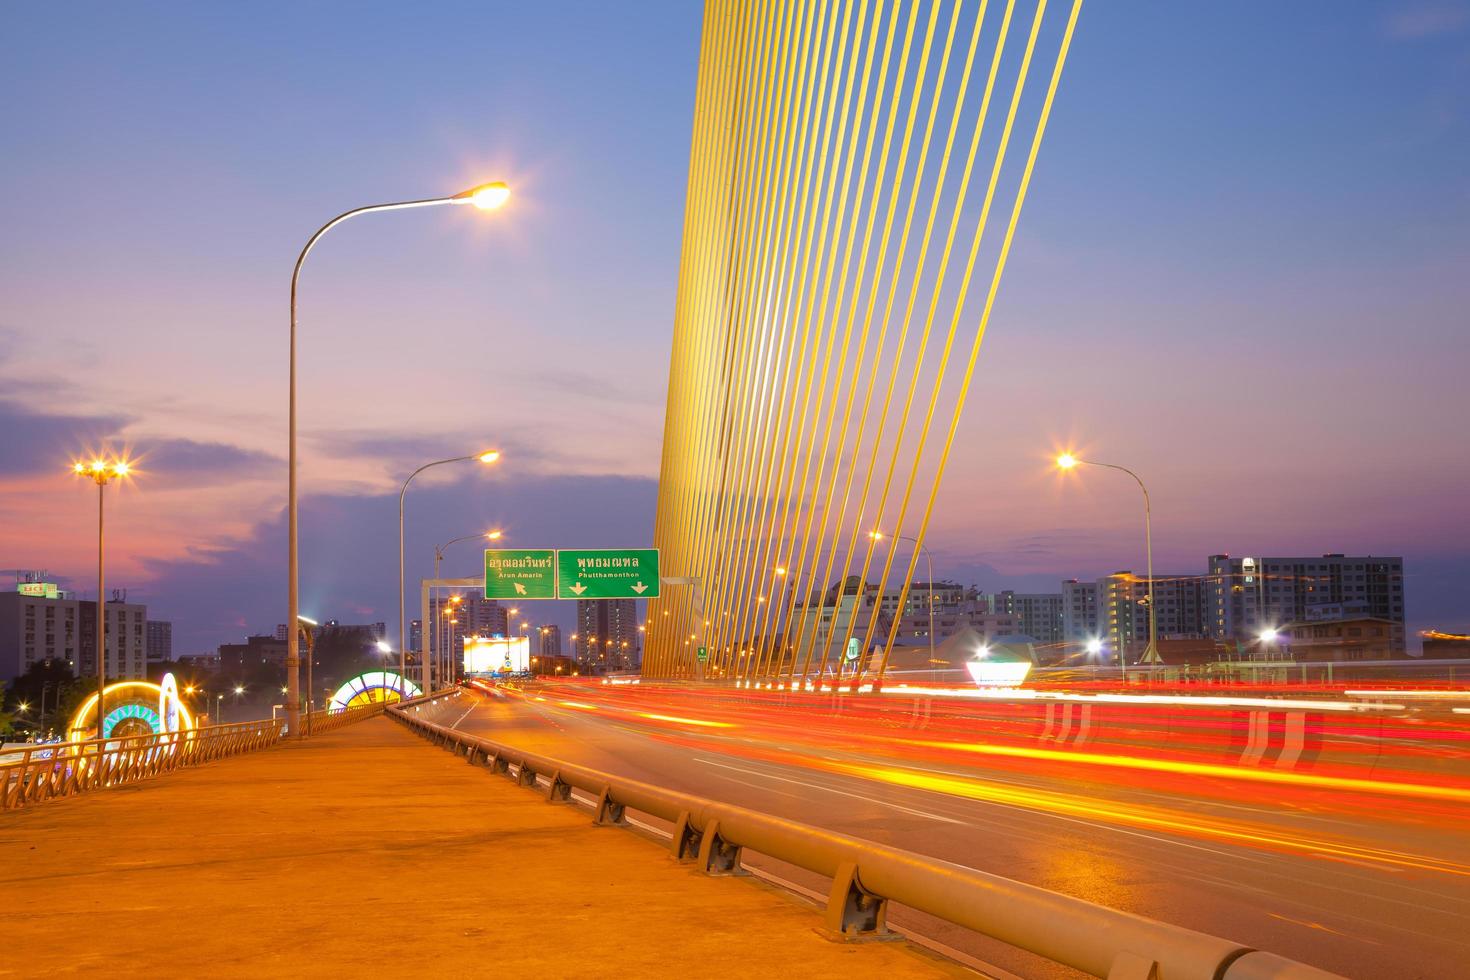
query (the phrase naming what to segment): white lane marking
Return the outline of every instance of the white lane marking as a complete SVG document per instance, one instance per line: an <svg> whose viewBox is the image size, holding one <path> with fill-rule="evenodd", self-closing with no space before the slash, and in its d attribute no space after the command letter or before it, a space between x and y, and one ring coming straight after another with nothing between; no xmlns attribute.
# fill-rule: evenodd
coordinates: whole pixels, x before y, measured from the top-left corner
<svg viewBox="0 0 1470 980"><path fill-rule="evenodd" d="M472 703L468 709L450 726L449 726L451 730L457 729L459 724L472 712L477 705L477 703Z"/></svg>
<svg viewBox="0 0 1470 980"><path fill-rule="evenodd" d="M1278 768L1294 768L1305 748L1305 713L1293 712L1285 715L1285 733L1283 747L1275 763Z"/></svg>
<svg viewBox="0 0 1470 980"><path fill-rule="evenodd" d="M911 814L960 826L970 826L965 822L930 812L916 809L876 798L829 787L812 782L785 777L702 758L695 758L693 761L708 765L793 784L862 800Z"/></svg>

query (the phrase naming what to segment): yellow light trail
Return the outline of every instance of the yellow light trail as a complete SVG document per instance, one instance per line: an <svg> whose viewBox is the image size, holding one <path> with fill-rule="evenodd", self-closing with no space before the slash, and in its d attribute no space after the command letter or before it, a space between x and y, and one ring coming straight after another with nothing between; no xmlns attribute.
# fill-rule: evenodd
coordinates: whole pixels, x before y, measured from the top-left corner
<svg viewBox="0 0 1470 980"><path fill-rule="evenodd" d="M1470 789L1457 787L1322 775L1284 770L1264 769L1176 760L1129 757L1012 746L918 740L900 740L905 744L935 749L955 750L974 754L1198 776L1287 785L1299 788L1310 788L1401 796L1465 804L1470 802Z"/></svg>
<svg viewBox="0 0 1470 980"><path fill-rule="evenodd" d="M723 728L732 728L737 727L732 723L686 718L647 712L634 712L638 717L700 727Z"/></svg>
<svg viewBox="0 0 1470 980"><path fill-rule="evenodd" d="M1250 827L1238 822L1173 811L1168 811L1133 803L1124 804L1074 797L1055 792L995 784L982 781L910 770L857 763L811 759L810 765L850 776L959 797L1176 834L1181 833L1253 846L1300 853L1332 860L1368 862L1470 877L1470 866L1451 861L1346 842L1317 839Z"/></svg>

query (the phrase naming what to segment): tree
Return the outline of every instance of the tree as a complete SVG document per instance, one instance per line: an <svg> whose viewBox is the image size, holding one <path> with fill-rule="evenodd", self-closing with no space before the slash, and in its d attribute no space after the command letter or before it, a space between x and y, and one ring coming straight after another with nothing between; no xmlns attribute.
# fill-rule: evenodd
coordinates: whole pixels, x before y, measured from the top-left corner
<svg viewBox="0 0 1470 980"><path fill-rule="evenodd" d="M84 700L95 690L95 684L77 678L64 660L42 660L34 663L11 683L12 694L10 699L12 703L26 702L30 706L28 717L35 720L42 731L63 729Z"/></svg>

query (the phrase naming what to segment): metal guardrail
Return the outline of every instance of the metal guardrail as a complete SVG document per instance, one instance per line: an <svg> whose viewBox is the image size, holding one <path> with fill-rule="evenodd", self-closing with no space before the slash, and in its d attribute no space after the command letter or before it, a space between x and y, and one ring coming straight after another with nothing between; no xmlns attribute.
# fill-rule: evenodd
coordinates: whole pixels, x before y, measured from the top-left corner
<svg viewBox="0 0 1470 980"><path fill-rule="evenodd" d="M53 799L137 781L185 766L196 765L274 744L281 739L285 723L274 719L194 729L184 732L81 741L40 744L0 756L0 810L16 809Z"/></svg>
<svg viewBox="0 0 1470 980"><path fill-rule="evenodd" d="M176 733L130 736L100 740L45 743L0 753L0 811L18 809L53 799L75 796L85 792L135 782L179 768L198 765L276 744L287 734L284 718L198 728ZM312 713L312 733L320 734L382 712L383 704L370 704L335 712L321 711Z"/></svg>
<svg viewBox="0 0 1470 980"><path fill-rule="evenodd" d="M303 718L303 733L310 736L322 734L363 719L383 713L384 703L374 702L335 711L324 709L312 712Z"/></svg>
<svg viewBox="0 0 1470 980"><path fill-rule="evenodd" d="M573 788L594 795L597 823L624 824L629 809L673 823L672 853L713 875L738 871L743 850L748 849L832 879L824 923L833 933L855 936L885 932L888 903L897 903L1105 980L1341 980L1337 975L1235 942L1117 910L922 855L526 752L422 719L417 713L390 707L389 715L471 762L513 777L518 785L536 787L538 775L548 777L547 800L566 802Z"/></svg>

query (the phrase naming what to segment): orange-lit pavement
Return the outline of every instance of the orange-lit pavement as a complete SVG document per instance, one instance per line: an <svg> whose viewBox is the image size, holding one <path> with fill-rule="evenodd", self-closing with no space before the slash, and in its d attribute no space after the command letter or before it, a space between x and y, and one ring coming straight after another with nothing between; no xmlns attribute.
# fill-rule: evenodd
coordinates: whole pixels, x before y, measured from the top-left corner
<svg viewBox="0 0 1470 980"><path fill-rule="evenodd" d="M1125 732L1094 732L1101 744L1063 745L1022 724L1013 738L998 706L927 710L917 722L908 707L868 711L869 697L834 705L829 697L761 698L711 690L561 683L496 693L458 722L458 727L547 755L888 843L1274 951L1353 977L1438 978L1469 975L1470 946L1460 925L1470 916L1470 785L1463 777L1464 743L1454 728L1418 728L1439 741L1433 752L1417 758L1408 742L1395 747L1411 764L1397 769L1354 717L1328 732L1310 765L1233 764L1227 736L1176 716L1172 733L1148 736L1150 707L1140 708ZM1028 976L1034 965L931 924L927 934ZM1451 760L1443 771L1428 771L1430 756Z"/></svg>
<svg viewBox="0 0 1470 980"><path fill-rule="evenodd" d="M7 895L0 976L370 976L927 977L956 975L960 971L904 944L841 944L819 936L820 912L751 879L710 878L678 864L655 844L622 830L593 827L586 810L554 804L431 747L389 720L371 719L328 735L129 786L9 814L0 820L0 881Z"/></svg>

